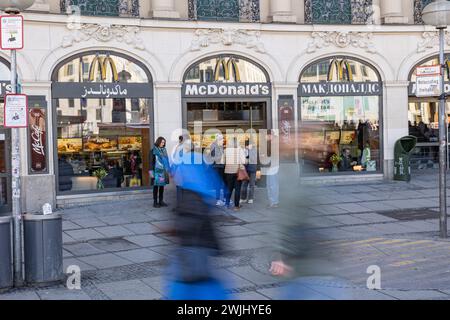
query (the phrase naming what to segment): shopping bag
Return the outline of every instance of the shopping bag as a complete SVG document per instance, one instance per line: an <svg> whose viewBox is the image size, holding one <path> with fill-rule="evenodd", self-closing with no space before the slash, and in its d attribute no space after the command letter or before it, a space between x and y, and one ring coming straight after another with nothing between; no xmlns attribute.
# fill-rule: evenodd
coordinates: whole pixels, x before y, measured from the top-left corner
<svg viewBox="0 0 450 320"><path fill-rule="evenodd" d="M237 180L240 181L246 181L250 180L249 176L245 167L242 167L238 170L237 175Z"/></svg>

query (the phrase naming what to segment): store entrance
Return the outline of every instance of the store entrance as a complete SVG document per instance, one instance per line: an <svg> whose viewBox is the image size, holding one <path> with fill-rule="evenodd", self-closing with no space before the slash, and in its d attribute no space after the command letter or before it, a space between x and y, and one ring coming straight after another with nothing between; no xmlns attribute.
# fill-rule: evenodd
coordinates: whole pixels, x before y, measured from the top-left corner
<svg viewBox="0 0 450 320"><path fill-rule="evenodd" d="M192 136L192 140L197 146L201 144L202 148L208 148L213 141L214 137L204 136L203 139L198 134L194 134L194 127L195 123L201 122L202 126L202 134L211 129L218 129L224 136L229 129L236 130L238 129L248 133L250 129L257 133L262 129L268 129L268 115L267 111L268 105L268 101L211 101L207 102L203 101L191 101L186 102L187 118L187 128ZM242 145L245 142L241 141Z"/></svg>
<svg viewBox="0 0 450 320"><path fill-rule="evenodd" d="M6 129L0 129L0 215L6 213L11 212L12 208L11 193L11 180L10 157L10 151L11 153L10 144L10 130Z"/></svg>

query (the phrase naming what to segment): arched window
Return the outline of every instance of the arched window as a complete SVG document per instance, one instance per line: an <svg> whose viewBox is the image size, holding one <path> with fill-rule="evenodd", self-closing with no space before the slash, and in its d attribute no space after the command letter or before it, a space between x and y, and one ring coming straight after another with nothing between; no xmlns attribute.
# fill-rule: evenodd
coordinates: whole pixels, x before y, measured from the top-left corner
<svg viewBox="0 0 450 320"><path fill-rule="evenodd" d="M380 75L374 67L359 59L342 56L335 56L316 61L305 68L301 73L298 94L300 125L300 156L302 164L302 173L307 174L321 174L325 173L342 174L372 172L381 172L382 166L380 124L381 119L382 87Z"/></svg>
<svg viewBox="0 0 450 320"><path fill-rule="evenodd" d="M305 0L305 22L308 24L365 24L371 20L373 15L372 0Z"/></svg>
<svg viewBox="0 0 450 320"><path fill-rule="evenodd" d="M61 11L65 13L70 8L69 12L72 11L78 12L83 15L94 16L130 16L139 17L139 0L61 0ZM79 12L74 8L79 7Z"/></svg>
<svg viewBox="0 0 450 320"><path fill-rule="evenodd" d="M260 83L269 82L269 78L265 70L257 64L243 57L232 55L224 55L203 60L191 66L185 74L184 81L188 83L217 82L232 82L255 83Z"/></svg>
<svg viewBox="0 0 450 320"><path fill-rule="evenodd" d="M68 60L58 67L55 81L62 82L115 82L144 83L151 82L151 76L141 64L133 59L108 52L96 52L91 54L85 54Z"/></svg>
<svg viewBox="0 0 450 320"><path fill-rule="evenodd" d="M149 175L150 151L153 132L152 102L153 98L152 78L150 72L141 62L122 54L108 51L83 53L67 59L59 64L53 72L52 97L56 122L55 149L58 155L57 182L59 193L82 193L124 188L149 186L151 179Z"/></svg>
<svg viewBox="0 0 450 320"><path fill-rule="evenodd" d="M227 21L255 22L260 20L260 7L259 0L188 0L189 19L194 20L204 20Z"/></svg>
<svg viewBox="0 0 450 320"><path fill-rule="evenodd" d="M347 81L362 82L371 81L376 82L380 81L378 72L371 66L361 61L343 57L330 57L311 64L302 73L300 79L301 83L328 81Z"/></svg>

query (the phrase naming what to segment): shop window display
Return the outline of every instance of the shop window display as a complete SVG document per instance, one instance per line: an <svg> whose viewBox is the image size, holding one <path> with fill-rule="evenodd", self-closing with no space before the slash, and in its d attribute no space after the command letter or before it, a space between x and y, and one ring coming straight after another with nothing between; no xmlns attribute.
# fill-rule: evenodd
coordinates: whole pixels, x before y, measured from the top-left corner
<svg viewBox="0 0 450 320"><path fill-rule="evenodd" d="M95 88L102 84L106 84L102 87L104 97L95 97L64 98L53 99L56 108L57 120L56 144L58 152L58 179L60 192L79 192L98 191L104 189L119 189L150 186L149 161L151 140L150 131L150 114L152 99L126 95L134 88L126 85L139 83L151 85L151 78L140 65L123 57L108 54L103 56L95 54L78 57L70 61L57 72L57 81L67 83L86 83L84 92L91 93L88 84ZM105 90L107 84L112 84L112 89ZM110 97L122 93L122 97L112 98ZM66 72L69 68L75 72ZM117 89L113 86L122 86Z"/></svg>
<svg viewBox="0 0 450 320"><path fill-rule="evenodd" d="M300 78L299 99L299 115L300 119L299 130L299 149L302 172L306 174L352 172L352 173L377 172L381 171L380 138L380 111L381 87L378 74L372 67L360 61L342 57L336 57L322 60L307 67Z"/></svg>

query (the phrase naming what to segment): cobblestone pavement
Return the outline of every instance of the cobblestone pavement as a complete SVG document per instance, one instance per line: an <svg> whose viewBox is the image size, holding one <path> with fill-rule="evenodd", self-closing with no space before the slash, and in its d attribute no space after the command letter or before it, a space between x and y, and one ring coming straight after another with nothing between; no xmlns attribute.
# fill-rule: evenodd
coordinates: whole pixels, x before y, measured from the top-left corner
<svg viewBox="0 0 450 320"><path fill-rule="evenodd" d="M316 299L450 299L450 241L438 239L438 207L437 176L432 171L421 174L416 174L412 182L366 182L317 187L319 202L308 208L312 223L311 234L318 239L317 246L323 256L338 255L344 263L336 269L338 277L303 277L298 284L305 298ZM62 284L48 287L13 289L0 295L0 299L164 299L164 275L171 250L174 244L173 239L163 232L171 220L171 209L153 209L150 200L141 200L113 202L68 208L61 210L64 216L64 266L77 265L82 269L82 290L68 290ZM279 209L266 209L265 190L257 190L256 202L252 205L246 204L240 212L227 212L216 217L220 228L219 236L224 241L225 255L214 259L214 264L227 283L229 293L235 299L279 299L288 285L268 273L271 257L272 238L268 236L273 230L272 222ZM381 290L370 290L366 289L367 268L373 265L379 266L381 271ZM173 197L167 201L174 203Z"/></svg>

